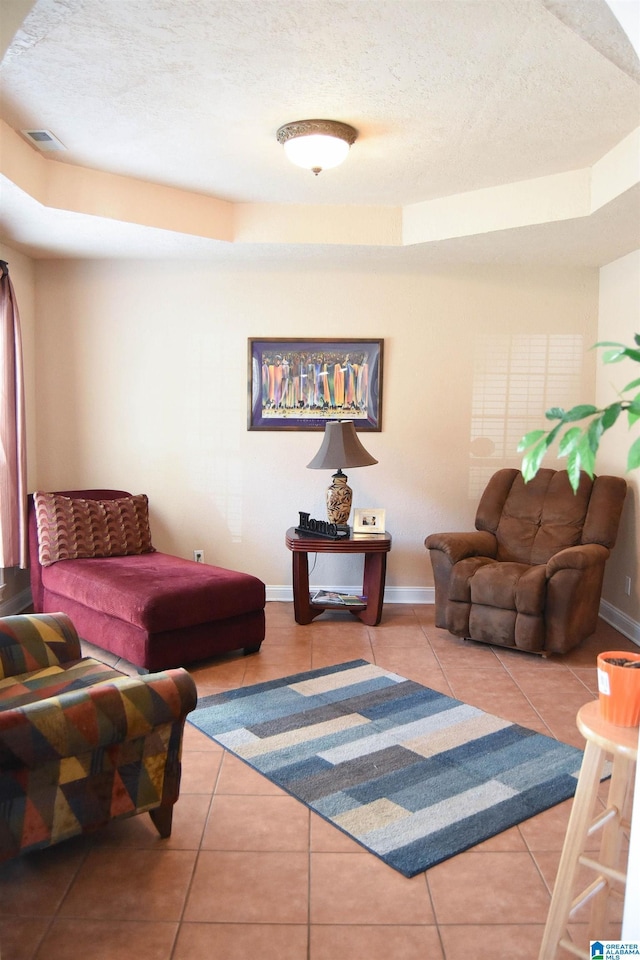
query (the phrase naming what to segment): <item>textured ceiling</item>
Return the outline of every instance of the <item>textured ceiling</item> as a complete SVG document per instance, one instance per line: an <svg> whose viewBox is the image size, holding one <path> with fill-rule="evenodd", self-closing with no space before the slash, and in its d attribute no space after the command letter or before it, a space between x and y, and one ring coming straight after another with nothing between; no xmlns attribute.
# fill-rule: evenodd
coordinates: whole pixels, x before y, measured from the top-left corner
<svg viewBox="0 0 640 960"><path fill-rule="evenodd" d="M640 124L639 62L628 39L602 0L316 0L37 0L6 52L0 68L1 116L14 130L46 128L67 147L46 161L100 170L237 203L402 207L424 201L590 167ZM6 180L0 237L38 255L185 255L227 259L241 254L232 245L43 207ZM576 262L606 262L640 243L638 190L629 191L625 203L581 221L497 233L413 249L361 251L362 258L435 263L439 258L492 260L567 257L567 243ZM327 117L352 123L360 134L343 166L316 177L289 164L274 134L282 123L308 117ZM312 256L305 244L261 250L261 255ZM343 246L340 257L359 253ZM244 246L243 256L256 256L256 251Z"/></svg>

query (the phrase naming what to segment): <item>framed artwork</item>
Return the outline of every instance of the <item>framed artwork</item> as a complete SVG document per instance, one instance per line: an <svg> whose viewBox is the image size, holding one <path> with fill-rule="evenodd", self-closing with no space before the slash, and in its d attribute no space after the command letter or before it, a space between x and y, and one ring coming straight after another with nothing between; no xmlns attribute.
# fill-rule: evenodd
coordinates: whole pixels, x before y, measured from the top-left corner
<svg viewBox="0 0 640 960"><path fill-rule="evenodd" d="M324 430L326 420L353 419L357 431L381 431L382 397L383 339L266 339L248 338L248 430Z"/></svg>
<svg viewBox="0 0 640 960"><path fill-rule="evenodd" d="M377 508L355 508L354 512L353 533L361 533L376 534L385 532L385 509Z"/></svg>

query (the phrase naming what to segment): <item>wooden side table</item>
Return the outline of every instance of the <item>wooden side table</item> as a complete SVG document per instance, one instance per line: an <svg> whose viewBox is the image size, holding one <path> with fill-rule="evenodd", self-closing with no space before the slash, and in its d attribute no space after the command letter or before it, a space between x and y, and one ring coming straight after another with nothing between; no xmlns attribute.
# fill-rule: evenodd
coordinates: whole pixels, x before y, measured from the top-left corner
<svg viewBox="0 0 640 960"><path fill-rule="evenodd" d="M377 625L381 620L386 572L386 557L391 548L391 534L353 534L348 538L334 540L300 534L292 527L286 531L286 546L292 551L294 610L296 623L307 624L328 609L345 609L369 626ZM365 554L362 596L366 598L365 605L358 608L345 607L311 602L309 592L308 553Z"/></svg>

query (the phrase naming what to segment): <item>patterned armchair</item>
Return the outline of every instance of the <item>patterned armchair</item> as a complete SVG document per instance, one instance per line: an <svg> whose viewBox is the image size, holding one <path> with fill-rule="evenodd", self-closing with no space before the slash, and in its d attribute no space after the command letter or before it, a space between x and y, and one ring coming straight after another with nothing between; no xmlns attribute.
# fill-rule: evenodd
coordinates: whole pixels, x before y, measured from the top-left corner
<svg viewBox="0 0 640 960"><path fill-rule="evenodd" d="M112 819L148 811L161 837L170 836L173 807L179 796L182 738L185 719L197 702L195 683L183 668L131 678L91 658L82 658L77 632L66 614L15 615L0 619L0 861L34 849L43 848L70 837L98 829Z"/></svg>

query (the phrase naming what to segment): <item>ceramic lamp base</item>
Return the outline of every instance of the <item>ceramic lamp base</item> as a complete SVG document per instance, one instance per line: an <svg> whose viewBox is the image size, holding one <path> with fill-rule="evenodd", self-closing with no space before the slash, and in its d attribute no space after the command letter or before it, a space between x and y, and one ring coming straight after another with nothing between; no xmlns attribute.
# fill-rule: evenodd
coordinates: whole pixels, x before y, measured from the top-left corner
<svg viewBox="0 0 640 960"><path fill-rule="evenodd" d="M352 491L347 482L347 476L340 470L333 475L331 484L327 490L326 496L327 510L329 522L339 524L347 524L351 510L352 500Z"/></svg>

